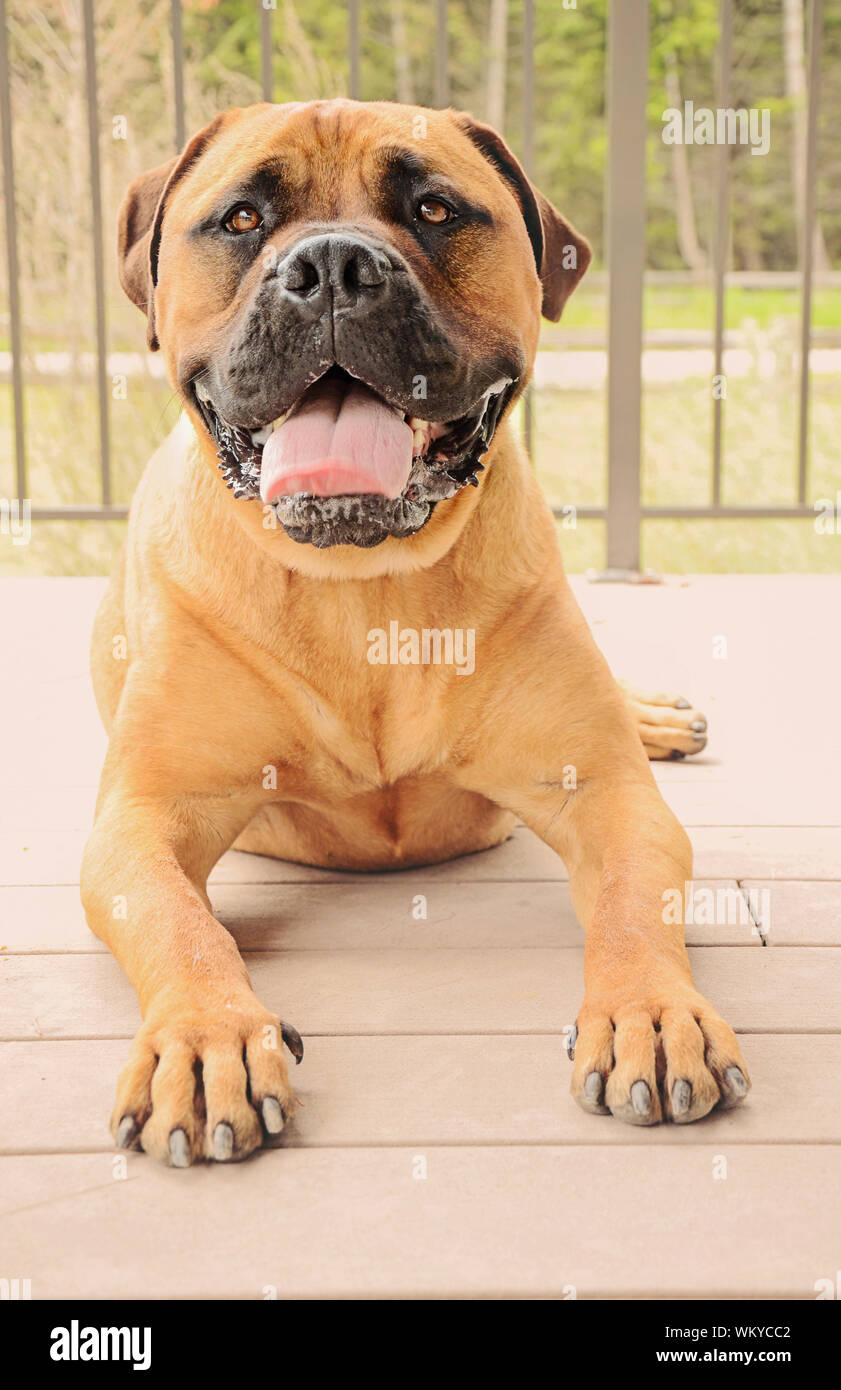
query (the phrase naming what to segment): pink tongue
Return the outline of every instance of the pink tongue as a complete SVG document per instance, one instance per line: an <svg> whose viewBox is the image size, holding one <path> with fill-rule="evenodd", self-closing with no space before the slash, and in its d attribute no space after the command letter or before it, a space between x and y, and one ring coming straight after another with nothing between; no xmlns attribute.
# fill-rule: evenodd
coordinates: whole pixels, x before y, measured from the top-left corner
<svg viewBox="0 0 841 1390"><path fill-rule="evenodd" d="M304 493L322 496L377 493L394 499L403 493L412 467L413 433L400 414L362 384L328 378L311 387L291 415L270 436L263 448L260 491L265 504L280 496Z"/></svg>

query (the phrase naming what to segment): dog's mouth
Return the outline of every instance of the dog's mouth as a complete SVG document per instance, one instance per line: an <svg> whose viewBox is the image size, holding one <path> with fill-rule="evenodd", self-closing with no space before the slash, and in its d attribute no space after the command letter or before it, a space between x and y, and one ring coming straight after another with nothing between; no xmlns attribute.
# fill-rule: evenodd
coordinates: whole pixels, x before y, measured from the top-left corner
<svg viewBox="0 0 841 1390"><path fill-rule="evenodd" d="M426 419L384 399L374 388L335 365L317 379L279 416L253 429L229 423L211 397L211 389L201 374L191 382L195 403L214 441L225 481L237 498L261 498L293 540L323 548L343 544L372 548L390 536L405 537L422 528L438 502L451 497L469 483L474 485L504 408L515 387L511 377L501 377L459 418L445 422Z"/></svg>

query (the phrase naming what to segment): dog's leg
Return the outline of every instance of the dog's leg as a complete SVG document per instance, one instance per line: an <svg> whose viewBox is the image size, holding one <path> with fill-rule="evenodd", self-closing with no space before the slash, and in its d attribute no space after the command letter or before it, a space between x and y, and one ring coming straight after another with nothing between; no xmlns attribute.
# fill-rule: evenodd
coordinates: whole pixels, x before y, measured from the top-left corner
<svg viewBox="0 0 841 1390"><path fill-rule="evenodd" d="M686 698L673 694L645 692L622 679L618 683L626 698L647 755L651 760L676 759L701 752L707 745L707 720Z"/></svg>
<svg viewBox="0 0 841 1390"><path fill-rule="evenodd" d="M85 851L81 891L91 929L110 946L137 991L144 1020L119 1081L111 1131L120 1147L140 1144L148 1152L180 1168L198 1157L222 1160L241 1158L280 1130L294 1103L281 1046L285 1039L298 1055L301 1040L256 998L233 938L212 915L205 889L207 874L253 812L253 794L188 794L189 781L181 781L182 795L167 794L156 747L140 757L154 768L154 792L128 754L118 721L104 771L95 826ZM193 749L194 769L202 763Z"/></svg>
<svg viewBox="0 0 841 1390"><path fill-rule="evenodd" d="M683 905L692 867L689 839L659 794L627 707L601 658L575 618L541 629L541 614L522 604L522 627L510 622L508 640L521 656L510 683L470 693L478 708L486 707L480 738L460 751L459 780L513 810L563 858L569 871L574 905L585 930L585 997L578 1019L572 1094L585 1109L643 1126L665 1119L683 1123L700 1118L717 1105L730 1106L742 1100L749 1087L748 1073L733 1031L694 986L683 934Z"/></svg>
<svg viewBox="0 0 841 1390"><path fill-rule="evenodd" d="M609 1112L631 1124L653 1124L666 1118L681 1123L699 1119L718 1104L727 1107L741 1101L749 1088L748 1074L735 1034L694 986L684 941L682 908L693 868L689 840L652 783L608 774L588 778L564 803L545 836L563 857L569 869L574 904L585 929L585 998L578 1019L572 1092L583 1108L598 1113Z"/></svg>

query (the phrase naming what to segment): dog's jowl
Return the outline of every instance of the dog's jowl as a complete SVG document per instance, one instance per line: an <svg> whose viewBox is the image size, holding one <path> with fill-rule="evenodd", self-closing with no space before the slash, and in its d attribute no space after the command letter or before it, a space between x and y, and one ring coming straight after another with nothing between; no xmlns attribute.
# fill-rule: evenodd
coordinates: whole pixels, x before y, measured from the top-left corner
<svg viewBox="0 0 841 1390"><path fill-rule="evenodd" d="M637 1124L690 1121L742 1100L750 1084L734 1033L694 988L681 927L662 906L692 878L689 841L656 789L647 757L691 753L704 746L704 723L683 699L642 696L616 685L564 579L554 521L509 421L529 377L542 314L556 320L591 258L587 243L530 182L495 132L458 113L338 100L231 110L198 133L175 160L136 179L125 196L118 235L123 288L147 316L149 346L161 352L185 413L147 467L133 504L126 547L95 622L92 675L110 741L83 868L83 896L91 928L109 944L137 991L144 1020L118 1084L113 1135L175 1165L240 1158L280 1132L296 1106L286 1061L302 1056L299 1035L256 997L233 939L212 914L205 886L210 869L230 846L325 868L378 870L425 864L500 844L519 817L565 860L585 938L585 996L578 1016L572 1091L585 1110ZM446 655L446 633L461 660L423 659L425 633ZM113 660L115 634L126 636L126 660ZM384 658L371 659L372 634L382 634Z"/></svg>

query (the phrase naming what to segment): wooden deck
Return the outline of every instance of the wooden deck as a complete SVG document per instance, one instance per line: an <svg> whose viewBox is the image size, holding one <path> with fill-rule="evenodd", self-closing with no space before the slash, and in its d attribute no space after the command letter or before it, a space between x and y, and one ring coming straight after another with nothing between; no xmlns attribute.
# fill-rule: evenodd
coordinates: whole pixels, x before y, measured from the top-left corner
<svg viewBox="0 0 841 1390"><path fill-rule="evenodd" d="M304 1105L283 1147L238 1166L167 1170L140 1154L116 1155L106 1125L117 1073L140 1018L135 998L117 965L85 928L76 885L104 744L87 678L87 640L100 580L5 580L0 587L5 674L0 827L0 1276L31 1279L33 1298L572 1297L815 1297L816 1281L835 1278L841 1262L841 854L840 581L833 578L708 578L654 588L575 585L598 638L617 672L646 686L683 690L708 714L712 735L701 761L660 765L657 776L695 842L697 880L770 890L769 945L739 923L690 928L696 979L740 1033L755 1086L743 1110L684 1128L634 1129L580 1112L568 1096L570 1070L560 1037L581 1003L582 949L562 864L524 829L499 850L424 871L383 877L328 874L243 855L229 854L212 878L213 905L238 938L259 993L305 1035L306 1057L295 1078ZM415 894L427 895L428 919L411 917Z"/></svg>

